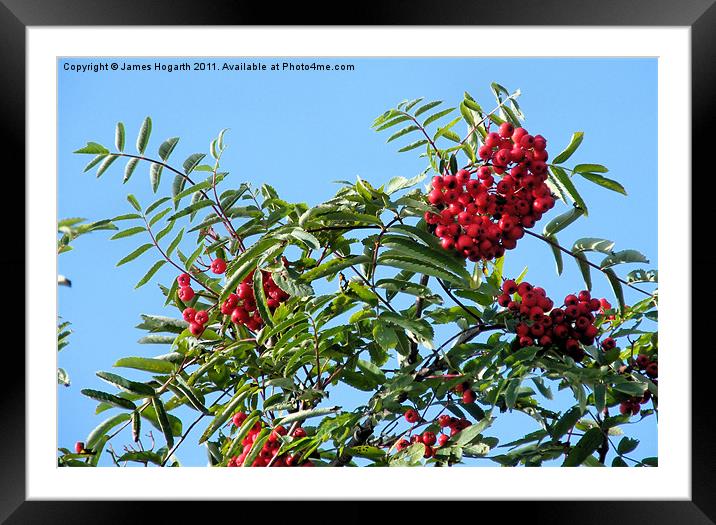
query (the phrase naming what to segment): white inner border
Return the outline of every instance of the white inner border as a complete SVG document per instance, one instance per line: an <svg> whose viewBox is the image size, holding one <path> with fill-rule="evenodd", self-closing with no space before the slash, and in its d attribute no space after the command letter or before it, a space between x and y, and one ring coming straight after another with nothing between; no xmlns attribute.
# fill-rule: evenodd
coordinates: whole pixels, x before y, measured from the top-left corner
<svg viewBox="0 0 716 525"><path fill-rule="evenodd" d="M263 499L355 498L390 499L456 498L467 499L691 499L690 401L691 377L690 225L691 163L690 27L649 28L520 27L518 40L513 27L400 28L316 28L222 27L210 28L28 27L27 32L27 271L27 319L32 311L32 331L27 323L26 385L27 499ZM64 56L213 56L218 49L231 56L341 57L362 56L481 56L479 42L501 42L490 56L658 57L659 165L659 219L661 388L658 442L659 468L577 468L478 468L251 469L169 468L165 469L56 468L56 411L47 409L57 397L55 359L51 349L56 347L56 315L54 298L56 287L56 190L51 182L56 172L56 109L57 57ZM664 191L669 173L678 173L685 185L680 192ZM670 240L679 239L678 253L669 250ZM454 46L456 40L475 44Z"/></svg>

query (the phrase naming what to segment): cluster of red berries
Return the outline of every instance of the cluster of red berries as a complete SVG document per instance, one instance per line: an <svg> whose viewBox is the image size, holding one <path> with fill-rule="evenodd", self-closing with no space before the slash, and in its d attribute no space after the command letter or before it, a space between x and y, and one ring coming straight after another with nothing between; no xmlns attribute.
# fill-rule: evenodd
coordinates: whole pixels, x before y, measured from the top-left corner
<svg viewBox="0 0 716 525"><path fill-rule="evenodd" d="M209 319L208 311L202 310L198 311L191 307L188 307L183 310L182 315L184 320L189 323L189 332L196 337L200 336L202 334Z"/></svg>
<svg viewBox="0 0 716 525"><path fill-rule="evenodd" d="M599 331L594 325L595 317L593 313L603 308L600 300L591 297L590 293L585 290L576 295L570 294L565 297L563 307L553 308L554 304L542 287L534 287L525 280L518 285L514 280L505 280L502 286L502 293L497 300L499 305L505 307L516 315L519 321L515 329L520 347L535 345L545 348L556 346L576 361L581 361L586 355L580 344L589 345L593 344ZM616 347L616 341L610 337L601 342L603 349L607 350ZM520 299L513 299L513 294L517 294Z"/></svg>
<svg viewBox="0 0 716 525"><path fill-rule="evenodd" d="M195 292L191 286L191 276L187 273L183 273L177 278L178 286L179 284L178 297L184 302L188 302L195 296ZM211 262L210 267L211 271L215 274L223 274L226 270L226 262L220 258L216 258Z"/></svg>
<svg viewBox="0 0 716 525"><path fill-rule="evenodd" d="M221 314L230 315L233 323L245 326L253 331L259 330L264 324L256 306L253 284L254 270L238 286L235 293L230 294L221 306ZM287 300L289 295L277 286L269 272L262 271L263 288L268 308L272 312L283 302Z"/></svg>
<svg viewBox="0 0 716 525"><path fill-rule="evenodd" d="M640 405L647 403L651 398L651 393L647 390L642 398L631 398L621 402L619 409L621 414L625 415L629 414L634 415L638 414L640 411Z"/></svg>
<svg viewBox="0 0 716 525"><path fill-rule="evenodd" d="M653 360L646 354L639 354L636 359L635 362L638 368L646 373L646 375L652 379L658 378L658 365L657 361Z"/></svg>
<svg viewBox="0 0 716 525"><path fill-rule="evenodd" d="M400 451L415 443L421 443L425 446L424 458L429 458L434 456L437 449L445 445L449 438L472 424L466 418L458 418L443 414L438 417L437 421L442 431L438 435L431 431L426 431L420 434L415 434L408 440L404 438L399 440L395 446L398 451ZM418 422L420 418L419 414L413 409L408 409L404 415L405 419L412 424ZM442 430L449 429L449 435L444 433Z"/></svg>
<svg viewBox="0 0 716 525"><path fill-rule="evenodd" d="M510 123L502 123L497 133L492 132L487 135L483 146L479 147L478 154L485 164L473 170L461 169L454 175L435 176L432 180L432 189L427 198L429 203L441 210L439 214L428 212L424 216L427 224L435 226L434 232L441 240L442 247L472 261L501 257L506 250L515 248L518 240L524 236L524 229L533 227L543 214L554 206L555 199L546 183L547 177L547 161L546 140L540 135L532 136L523 128L514 129ZM494 175L501 175L499 182L495 182Z"/></svg>
<svg viewBox="0 0 716 525"><path fill-rule="evenodd" d="M286 428L282 426L277 426L273 430L264 444L261 450L251 464L252 467L264 467L268 466L277 467L306 466L311 467L315 466L310 460L302 462L299 457L295 455L283 454L277 455L281 445L281 441L280 436L285 436L287 432ZM242 441L242 451L240 455L232 457L226 466L233 467L238 467L242 466L246 458L250 453L256 439L263 427L261 422L257 421L246 436ZM247 414L243 412L237 412L232 419L233 424L237 427L241 426L247 417ZM298 427L292 432L292 437L297 438L307 437L304 428Z"/></svg>

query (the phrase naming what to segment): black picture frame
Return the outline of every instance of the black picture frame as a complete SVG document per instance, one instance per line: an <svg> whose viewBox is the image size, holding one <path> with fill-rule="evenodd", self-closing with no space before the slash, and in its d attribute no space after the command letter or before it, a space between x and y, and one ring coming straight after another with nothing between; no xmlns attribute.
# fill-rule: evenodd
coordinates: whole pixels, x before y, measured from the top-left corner
<svg viewBox="0 0 716 525"><path fill-rule="evenodd" d="M710 238L711 215L708 200L715 195L711 159L716 96L716 0L514 0L510 2L456 1L432 4L422 0L384 1L367 5L315 2L277 6L267 3L215 0L209 3L184 0L0 0L0 90L0 123L4 138L0 143L3 159L13 159L13 172L24 172L25 108L25 33L27 26L142 25L343 25L349 21L356 25L458 25L685 26L691 28L692 130L672 130L676 133L692 133L692 164L695 172L704 170L703 177L691 177L699 190L692 193L692 239L675 239L674 248L682 252ZM716 459L709 388L710 367L699 363L700 358L711 361L707 353L711 350L709 341L692 354L692 440L691 445L692 499L688 501L651 501L487 502L478 504L480 510L473 519L482 519L488 506L514 522L559 523L701 524L716 523ZM149 503L127 505L120 502L27 502L25 496L25 368L15 348L17 363L15 374L3 374L3 393L0 397L0 521L11 523L94 523L147 521L158 505ZM434 506L419 503L390 506L405 519L426 519L425 511L459 513L464 503L442 503ZM360 502L324 503L323 517L339 512L342 522L365 522L370 516ZM707 280L716 259L706 247L691 251L693 277ZM713 287L702 281L700 290L692 288L692 331L709 323L709 307L697 308L696 296L709 294ZM4 250L0 256L1 275L25 275L24 251L12 254ZM22 297L19 278L5 284L5 296ZM242 517L260 509L256 503L242 503ZM291 515L306 515L303 503L293 502ZM696 347L696 337L684 340L684 352ZM228 505L214 502L218 519ZM596 494L595 487L585 487L586 498ZM674 174L676 187L688 174ZM624 496L629 497L629 486L624 486ZM555 487L554 497L559 498L559 487ZM682 285L692 287L686 279Z"/></svg>

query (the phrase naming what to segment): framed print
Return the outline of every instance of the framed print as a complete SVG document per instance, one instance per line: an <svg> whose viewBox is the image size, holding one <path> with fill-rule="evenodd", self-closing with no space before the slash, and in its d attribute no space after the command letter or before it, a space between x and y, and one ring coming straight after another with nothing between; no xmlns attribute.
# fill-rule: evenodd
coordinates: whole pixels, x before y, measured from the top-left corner
<svg viewBox="0 0 716 525"><path fill-rule="evenodd" d="M403 21L396 2L359 10L351 27L290 10L267 18L260 7L218 3L204 10L189 2L146 6L6 1L1 8L5 143L8 170L25 170L25 261L10 249L2 261L8 275L25 275L25 355L8 356L3 409L9 429L3 437L0 517L11 523L95 520L98 512L122 521L157 501L240 500L258 511L265 500L319 501L343 515L370 500L500 503L511 499L519 517L549 516L549 523L581 521L714 523L714 455L711 451L708 364L691 330L708 322L705 308L692 301L692 281L709 291L709 256L692 255L692 245L709 239L707 208L711 179L690 174L708 166L716 10L709 2L574 5L561 2L485 8L466 3L433 19L417 13Z"/></svg>

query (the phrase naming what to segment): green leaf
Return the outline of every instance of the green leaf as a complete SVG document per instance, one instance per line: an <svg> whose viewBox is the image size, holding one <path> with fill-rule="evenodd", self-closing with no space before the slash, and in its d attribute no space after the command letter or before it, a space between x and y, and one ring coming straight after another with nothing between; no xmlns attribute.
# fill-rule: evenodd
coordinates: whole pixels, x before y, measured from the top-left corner
<svg viewBox="0 0 716 525"><path fill-rule="evenodd" d="M175 148L179 140L179 137L172 137L163 142L160 146L158 151L159 155L162 160L167 161L169 157Z"/></svg>
<svg viewBox="0 0 716 525"><path fill-rule="evenodd" d="M609 171L605 166L597 164L581 164L574 166L573 171L575 173L605 173Z"/></svg>
<svg viewBox="0 0 716 525"><path fill-rule="evenodd" d="M558 242L557 238L553 235L547 235L546 238L555 244L549 244L552 251L556 264L556 270L558 275L561 275L563 270L563 260L562 253L558 246Z"/></svg>
<svg viewBox="0 0 716 525"><path fill-rule="evenodd" d="M128 421L131 417L129 413L119 413L105 420L92 430L85 440L85 448L92 450L102 437L113 428L123 422Z"/></svg>
<svg viewBox="0 0 716 525"><path fill-rule="evenodd" d="M299 282L293 277L290 274L285 268L281 270L272 273L272 277L277 286L282 290L292 296L302 297L314 295L315 293L311 285Z"/></svg>
<svg viewBox="0 0 716 525"><path fill-rule="evenodd" d="M191 155L183 162L183 168L186 175L189 175L199 164L205 157L207 155L200 153L196 153Z"/></svg>
<svg viewBox="0 0 716 525"><path fill-rule="evenodd" d="M100 154L95 157L87 164L83 170L83 174L91 169L106 157L106 154Z"/></svg>
<svg viewBox="0 0 716 525"><path fill-rule="evenodd" d="M171 242L166 251L167 257L170 257L181 241L183 237L184 232L184 228L182 228L177 235Z"/></svg>
<svg viewBox="0 0 716 525"><path fill-rule="evenodd" d="M125 168L123 182L124 183L128 182L134 172L136 167L139 162L139 158L130 158Z"/></svg>
<svg viewBox="0 0 716 525"><path fill-rule="evenodd" d="M422 139L415 142L409 144L399 149L398 152L406 152L412 150L416 148L424 145L428 143L428 139Z"/></svg>
<svg viewBox="0 0 716 525"><path fill-rule="evenodd" d="M235 259L232 264L231 276L227 276L227 280L220 297L219 301L225 300L228 295L234 291L239 284L250 272L256 265L256 259L262 254L282 241L271 237L260 239Z"/></svg>
<svg viewBox="0 0 716 525"><path fill-rule="evenodd" d="M579 238L574 244L572 249L579 252L584 251L594 251L608 254L611 253L615 243L609 240L597 238Z"/></svg>
<svg viewBox="0 0 716 525"><path fill-rule="evenodd" d="M562 186L569 196L575 203L578 206L584 211L584 216L588 215L587 205L577 190L574 184L567 174L562 168L555 166L551 166L550 170L553 175Z"/></svg>
<svg viewBox="0 0 716 525"><path fill-rule="evenodd" d="M634 397L638 397L643 396L645 391L647 387L647 383L635 382L634 380L629 382L625 382L614 385L614 389L618 391Z"/></svg>
<svg viewBox="0 0 716 525"><path fill-rule="evenodd" d="M166 440L167 447L171 449L174 444L174 439L172 430L166 411L162 402L159 397L152 397L151 402L157 416L157 420Z"/></svg>
<svg viewBox="0 0 716 525"><path fill-rule="evenodd" d="M415 125L411 125L407 127L406 127L395 133L388 138L386 142L388 143L409 133L421 129L417 126Z"/></svg>
<svg viewBox="0 0 716 525"><path fill-rule="evenodd" d="M99 378L113 385L126 392L142 396L152 396L156 393L153 388L146 384L132 381L115 374L107 372L100 371L95 373Z"/></svg>
<svg viewBox="0 0 716 525"><path fill-rule="evenodd" d="M237 409L243 402L249 393L248 385L244 385L243 387L238 389L232 398L217 414L200 438L198 443L200 444L204 442L235 413Z"/></svg>
<svg viewBox="0 0 716 525"><path fill-rule="evenodd" d="M455 107L442 110L432 115L425 120L422 125L425 127L450 113L455 110Z"/></svg>
<svg viewBox="0 0 716 525"><path fill-rule="evenodd" d="M371 380L378 385L380 385L386 382L386 377L380 368L371 362L360 359L359 358L356 362L357 367Z"/></svg>
<svg viewBox="0 0 716 525"><path fill-rule="evenodd" d="M421 106L415 111L414 116L416 117L437 106L443 102L439 100L435 100L437 101L432 101Z"/></svg>
<svg viewBox="0 0 716 525"><path fill-rule="evenodd" d="M426 321L422 319L410 319L401 315L391 312L382 312L379 318L383 321L403 328L428 341L432 341L434 334L432 326Z"/></svg>
<svg viewBox="0 0 716 525"><path fill-rule="evenodd" d="M584 462L587 458L589 456L599 448L604 438L602 430L598 428L594 428L587 430L570 452L562 464L563 467L569 467L578 466Z"/></svg>
<svg viewBox="0 0 716 525"><path fill-rule="evenodd" d="M554 440L558 440L570 430L578 421L582 414L578 407L575 406L562 415L560 419L552 426L550 433Z"/></svg>
<svg viewBox="0 0 716 525"><path fill-rule="evenodd" d="M625 188L619 183L612 179L607 178L597 174L591 173L579 173L582 177L600 186L623 195L627 195Z"/></svg>
<svg viewBox="0 0 716 525"><path fill-rule="evenodd" d="M167 261L163 259L158 261L153 265L139 282L135 285L135 289L139 288L148 282L154 275Z"/></svg>
<svg viewBox="0 0 716 525"><path fill-rule="evenodd" d="M181 210L168 218L169 221L173 221L177 219L191 214L201 209L211 206L213 203L213 201L209 199L202 199L191 204Z"/></svg>
<svg viewBox="0 0 716 525"><path fill-rule="evenodd" d="M86 146L75 151L72 153L79 154L86 154L105 155L109 153L109 150L103 146L95 142L88 142Z"/></svg>
<svg viewBox="0 0 716 525"><path fill-rule="evenodd" d="M267 305L263 285L263 280L262 271L257 267L253 277L253 288L256 305L260 315L265 324L270 327L273 326L273 321L271 313Z"/></svg>
<svg viewBox="0 0 716 525"><path fill-rule="evenodd" d="M135 259L145 252L152 248L154 244L148 243L141 246L119 261L116 265L117 267L122 265Z"/></svg>
<svg viewBox="0 0 716 525"><path fill-rule="evenodd" d="M152 123L151 119L148 115L144 120L140 128L136 144L137 149L140 155L144 154L151 134L152 128Z"/></svg>
<svg viewBox="0 0 716 525"><path fill-rule="evenodd" d="M604 272L608 279L616 298L617 298L620 312L623 313L625 308L625 303L623 289L621 283L615 273L612 269L605 269Z"/></svg>
<svg viewBox="0 0 716 525"><path fill-rule="evenodd" d="M137 226L120 231L111 237L110 236L110 240L114 240L127 237L146 231L146 228L142 226Z"/></svg>
<svg viewBox="0 0 716 525"><path fill-rule="evenodd" d="M370 258L364 255L356 255L354 256L349 256L341 259L337 258L332 259L302 274L299 281L303 283L309 283L323 277L336 274L340 271L354 265L358 265L370 261Z"/></svg>
<svg viewBox="0 0 716 525"><path fill-rule="evenodd" d="M568 211L554 218L545 226L543 231L544 235L549 236L553 235L561 231L578 219L580 216L584 215L584 211L579 208L573 208Z"/></svg>
<svg viewBox="0 0 716 525"><path fill-rule="evenodd" d="M602 383L598 383L594 385L594 391L593 391L595 407L598 413L602 413L606 405L606 386Z"/></svg>
<svg viewBox="0 0 716 525"><path fill-rule="evenodd" d="M648 263L649 261L643 254L636 250L623 250L612 254L603 259L599 266L603 269L619 264L628 263Z"/></svg>
<svg viewBox="0 0 716 525"><path fill-rule="evenodd" d="M459 432L450 438L450 442L452 442L459 446L465 446L470 444L479 439L479 435L492 424L495 418L485 418Z"/></svg>
<svg viewBox="0 0 716 525"><path fill-rule="evenodd" d="M99 177L119 158L117 155L107 155L102 162L98 168L96 176Z"/></svg>
<svg viewBox="0 0 716 525"><path fill-rule="evenodd" d="M297 421L303 421L312 418L334 413L340 410L341 407L337 406L330 407L316 408L315 409L298 411L290 414L278 420L277 424L283 425Z"/></svg>
<svg viewBox="0 0 716 525"><path fill-rule="evenodd" d="M154 358L138 357L126 357L120 359L114 363L113 367L129 368L154 373L158 373L162 374L171 373L175 370L175 365L171 362Z"/></svg>
<svg viewBox="0 0 716 525"><path fill-rule="evenodd" d="M134 403L126 399L101 391L90 389L82 389L81 393L90 398L116 407L131 410L135 410L136 406Z"/></svg>
<svg viewBox="0 0 716 525"><path fill-rule="evenodd" d="M239 448L243 446L241 442L248 434L251 429L260 418L260 411L256 411L250 414L249 414L236 433L230 446L225 455L225 457L230 458L234 456L239 450Z"/></svg>
<svg viewBox="0 0 716 525"><path fill-rule="evenodd" d="M150 167L150 181L153 193L156 193L160 183L162 170L163 170L163 166L156 163L152 163Z"/></svg>
<svg viewBox="0 0 716 525"><path fill-rule="evenodd" d="M410 120L410 116L406 115L402 115L397 117L386 122L375 129L375 131L379 132L405 121Z"/></svg>
<svg viewBox="0 0 716 525"><path fill-rule="evenodd" d="M391 250L381 255L378 259L378 263L383 265L395 267L400 269L433 276L458 285L459 286L465 286L465 280L453 274L445 269L435 266L429 263L416 258L407 256L400 252Z"/></svg>
<svg viewBox="0 0 716 525"><path fill-rule="evenodd" d="M64 386L70 386L70 379L68 373L62 368L58 368L57 371L58 384L60 384Z"/></svg>
<svg viewBox="0 0 716 525"><path fill-rule="evenodd" d="M403 237L391 236L385 236L382 241L382 244L393 249L412 257L417 260L426 262L434 266L447 269L454 273L466 281L471 279L470 273L465 268L465 260L450 256L443 250L434 249Z"/></svg>
<svg viewBox="0 0 716 525"><path fill-rule="evenodd" d="M125 141L125 127L122 122L118 122L116 126L115 139L115 144L118 151L120 152L124 151Z"/></svg>
<svg viewBox="0 0 716 525"><path fill-rule="evenodd" d="M566 148L558 155L554 158L553 163L555 164L559 164L569 159L574 152L579 146L583 140L584 133L580 131L573 133L570 142Z"/></svg>
<svg viewBox="0 0 716 525"><path fill-rule="evenodd" d="M623 437L620 441L617 447L618 453L622 455L627 454L631 452L636 449L639 443L639 439L634 439L627 437Z"/></svg>
<svg viewBox="0 0 716 525"><path fill-rule="evenodd" d="M136 210L141 212L141 207L135 196L132 194L127 195L127 197L128 202L136 209Z"/></svg>

